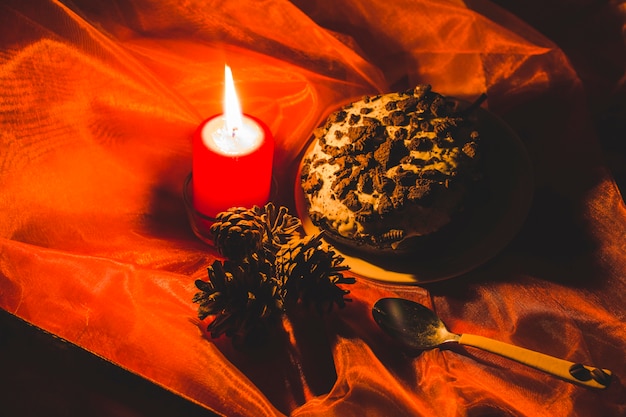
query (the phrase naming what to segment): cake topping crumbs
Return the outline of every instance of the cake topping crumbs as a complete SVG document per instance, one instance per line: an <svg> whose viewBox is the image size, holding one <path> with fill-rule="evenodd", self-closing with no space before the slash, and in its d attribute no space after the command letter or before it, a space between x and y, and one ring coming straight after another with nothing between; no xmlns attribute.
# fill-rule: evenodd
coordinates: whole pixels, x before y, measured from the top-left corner
<svg viewBox="0 0 626 417"><path fill-rule="evenodd" d="M325 158L320 158L310 163L313 168L315 168L324 164L329 163L329 160ZM304 171L303 174L304 176Z"/></svg>
<svg viewBox="0 0 626 417"><path fill-rule="evenodd" d="M336 194L340 200L344 200L348 192L352 190L354 185L352 180L349 178L344 178L342 179L338 178L333 182L332 187L336 190Z"/></svg>
<svg viewBox="0 0 626 417"><path fill-rule="evenodd" d="M478 145L474 142L468 142L463 146L462 151L463 153L470 158L476 158L478 151L477 149Z"/></svg>
<svg viewBox="0 0 626 417"><path fill-rule="evenodd" d="M372 167L373 162L374 160L372 152L357 154L355 158L356 163L360 165L362 169L366 170Z"/></svg>
<svg viewBox="0 0 626 417"><path fill-rule="evenodd" d="M367 132L368 129L364 126L352 126L348 128L348 132L347 133L349 138L353 143L356 142L365 136L366 136Z"/></svg>
<svg viewBox="0 0 626 417"><path fill-rule="evenodd" d="M410 97L403 100L398 101L397 104L397 108L404 112L408 113L411 112L415 111L418 101L419 100L415 97Z"/></svg>
<svg viewBox="0 0 626 417"><path fill-rule="evenodd" d="M349 210L355 212L361 209L361 204L359 201L357 194L352 190L347 193L346 197L343 201L343 202Z"/></svg>
<svg viewBox="0 0 626 417"><path fill-rule="evenodd" d="M371 117L363 117L363 124L366 126L375 126L373 127L381 126L381 121L378 119Z"/></svg>
<svg viewBox="0 0 626 417"><path fill-rule="evenodd" d="M385 109L388 111L395 110L397 107L397 101L390 101L385 104Z"/></svg>
<svg viewBox="0 0 626 417"><path fill-rule="evenodd" d="M427 198L432 195L433 189L433 182L421 179L416 181L416 185L409 188L407 195L407 197L410 201L415 202L427 203Z"/></svg>
<svg viewBox="0 0 626 417"><path fill-rule="evenodd" d="M400 110L396 110L396 111L391 112L388 117L389 122L384 124L395 126L405 126L409 124L409 118L404 112Z"/></svg>
<svg viewBox="0 0 626 417"><path fill-rule="evenodd" d="M430 111L430 102L428 99L419 100L416 106L416 112L421 113L426 113Z"/></svg>
<svg viewBox="0 0 626 417"><path fill-rule="evenodd" d="M390 195L390 199L393 205L394 209L398 210L399 209L403 207L405 203L405 191L407 188L396 182L395 187L391 196Z"/></svg>
<svg viewBox="0 0 626 417"><path fill-rule="evenodd" d="M409 134L407 129L405 128L399 128L394 134L394 140L404 141L404 140L408 139Z"/></svg>
<svg viewBox="0 0 626 417"><path fill-rule="evenodd" d="M374 157L384 169L389 169L394 166L398 165L401 159L409 154L409 150L404 144L404 140L393 140L382 143L374 152Z"/></svg>
<svg viewBox="0 0 626 417"><path fill-rule="evenodd" d="M374 191L372 178L371 173L367 172L365 173L359 177L357 185L357 190L365 194L370 194Z"/></svg>
<svg viewBox="0 0 626 417"><path fill-rule="evenodd" d="M317 172L314 172L309 175L307 175L305 180L302 184L303 189L306 194L313 194L320 190L323 184L323 180Z"/></svg>
<svg viewBox="0 0 626 417"><path fill-rule="evenodd" d="M436 180L441 180L445 178L445 176L443 173L436 169L430 168L422 170L419 174L420 178Z"/></svg>
<svg viewBox="0 0 626 417"><path fill-rule="evenodd" d="M438 96L433 99L433 100L430 106L430 110L432 114L436 117L443 117L447 115L447 110L448 108L446 100L442 97Z"/></svg>
<svg viewBox="0 0 626 417"><path fill-rule="evenodd" d="M414 151L428 151L432 149L434 145L433 141L426 137L414 137L410 142L407 149Z"/></svg>
<svg viewBox="0 0 626 417"><path fill-rule="evenodd" d="M395 185L393 181L389 178L385 176L380 168L376 168L372 173L372 178L374 191L379 193L383 193L392 191Z"/></svg>
<svg viewBox="0 0 626 417"><path fill-rule="evenodd" d="M372 206L370 205L365 205L356 213L355 218L358 222L363 223L368 223L376 219L377 217L372 211Z"/></svg>
<svg viewBox="0 0 626 417"><path fill-rule="evenodd" d="M392 212L394 207L390 197L386 194L382 194L380 199L379 202L377 210L380 215L383 216L387 214Z"/></svg>
<svg viewBox="0 0 626 417"><path fill-rule="evenodd" d="M401 240L404 236L405 235L405 231L401 229L393 229L381 235L380 240L383 242L390 242L397 241Z"/></svg>
<svg viewBox="0 0 626 417"><path fill-rule="evenodd" d="M441 135L442 133L447 132L450 128L458 126L461 120L457 118L446 117L433 122L434 126L434 130L437 135Z"/></svg>
<svg viewBox="0 0 626 417"><path fill-rule="evenodd" d="M422 99L431 92L431 86L429 85L419 85L417 86L416 86L413 92L414 96L418 99Z"/></svg>
<svg viewBox="0 0 626 417"><path fill-rule="evenodd" d="M329 145L323 145L322 147L325 153L332 156L338 156L342 154L343 152L343 150L341 148Z"/></svg>
<svg viewBox="0 0 626 417"><path fill-rule="evenodd" d="M329 200L338 199L352 214L354 221L363 224L386 218L385 222L393 221L389 214L401 210L410 203L422 207L431 207L439 190L456 186L460 181L456 177L479 157L478 133L465 128L469 125L466 118L468 114L456 111L456 102L432 91L430 85L421 85L405 92L386 95L366 96L358 105L348 106L330 116L325 129L317 133L321 150L331 157L326 161L332 168L327 186L332 191L323 197ZM380 232L370 236L368 232L358 231L359 239L366 237L374 241L402 239L407 235L400 226L383 239ZM303 184L309 195L317 190L318 183L315 178ZM311 164L316 167L320 157ZM467 179L477 177L471 174Z"/></svg>
<svg viewBox="0 0 626 417"><path fill-rule="evenodd" d="M359 122L361 118L362 117L358 114L351 114L349 120L349 124L352 125L353 125Z"/></svg>
<svg viewBox="0 0 626 417"><path fill-rule="evenodd" d="M397 174L397 178L399 183L404 186L408 186L413 185L415 184L417 179L418 179L418 174L415 172L402 169L399 169Z"/></svg>
<svg viewBox="0 0 626 417"><path fill-rule="evenodd" d="M332 123L339 123L345 120L346 116L347 116L347 112L343 110L338 110L340 111L333 112L329 117L329 121Z"/></svg>
<svg viewBox="0 0 626 417"><path fill-rule="evenodd" d="M433 131L434 129L433 125L428 121L420 121L418 125L419 125L419 129L425 132Z"/></svg>

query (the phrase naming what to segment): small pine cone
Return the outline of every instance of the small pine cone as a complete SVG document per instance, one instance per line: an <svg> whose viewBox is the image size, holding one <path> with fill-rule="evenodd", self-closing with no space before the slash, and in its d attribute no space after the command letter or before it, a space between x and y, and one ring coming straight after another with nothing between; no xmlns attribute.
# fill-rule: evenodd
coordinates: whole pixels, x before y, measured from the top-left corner
<svg viewBox="0 0 626 417"><path fill-rule="evenodd" d="M263 227L256 219L254 211L245 208L237 207L218 214L216 221L211 227L210 232L212 238L219 253L224 257L235 260L244 258L260 250L263 246L264 231Z"/></svg>
<svg viewBox="0 0 626 417"><path fill-rule="evenodd" d="M289 214L287 207L281 206L277 209L274 204L270 202L263 207L254 206L254 210L260 223L264 225L267 238L266 244L266 248L275 254L281 246L290 240L295 237L299 237L298 229L301 225L300 219Z"/></svg>
<svg viewBox="0 0 626 417"><path fill-rule="evenodd" d="M338 284L353 284L356 279L344 277L342 272L350 268L346 265L342 265L344 258L337 254L333 249L322 242L320 234L299 239L293 239L281 248L276 256L276 276L281 283L282 295L286 302L293 303L299 301L306 305L314 304L319 312L331 311L335 303L342 309L348 300L344 297L350 292L339 287Z"/></svg>
<svg viewBox="0 0 626 417"><path fill-rule="evenodd" d="M272 268L270 263L256 254L237 263L215 261L208 269L209 281L197 280L195 285L200 291L193 297L193 302L199 304L198 311L198 316L202 321L209 316L215 316L207 328L213 338L217 338L223 334L233 338L233 343L246 343L247 337L251 334L258 334L259 329L269 329L269 323L279 317L283 309L283 301L279 292L278 281L271 276Z"/></svg>

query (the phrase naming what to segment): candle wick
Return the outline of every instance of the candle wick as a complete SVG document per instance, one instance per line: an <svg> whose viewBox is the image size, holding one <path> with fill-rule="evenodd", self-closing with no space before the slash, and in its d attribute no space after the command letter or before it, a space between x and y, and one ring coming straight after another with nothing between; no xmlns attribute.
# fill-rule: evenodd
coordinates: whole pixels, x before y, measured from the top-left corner
<svg viewBox="0 0 626 417"><path fill-rule="evenodd" d="M235 127L233 128L232 129L232 133L231 133L233 140L236 136L236 134L238 129L239 128Z"/></svg>

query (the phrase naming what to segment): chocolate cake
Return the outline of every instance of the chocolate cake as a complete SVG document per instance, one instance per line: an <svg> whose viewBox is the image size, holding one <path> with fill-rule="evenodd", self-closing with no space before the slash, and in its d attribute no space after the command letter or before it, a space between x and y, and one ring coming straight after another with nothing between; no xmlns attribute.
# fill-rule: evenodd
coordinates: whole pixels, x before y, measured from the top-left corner
<svg viewBox="0 0 626 417"><path fill-rule="evenodd" d="M323 125L314 131L313 142L301 165L301 183L311 221L330 237L357 246L395 250L408 247L407 243L435 235L451 223L465 208L476 183L481 178L480 159L480 137L471 116L473 106L463 109L459 101L432 91L430 85L420 85L409 91L366 97L350 104L331 114Z"/></svg>

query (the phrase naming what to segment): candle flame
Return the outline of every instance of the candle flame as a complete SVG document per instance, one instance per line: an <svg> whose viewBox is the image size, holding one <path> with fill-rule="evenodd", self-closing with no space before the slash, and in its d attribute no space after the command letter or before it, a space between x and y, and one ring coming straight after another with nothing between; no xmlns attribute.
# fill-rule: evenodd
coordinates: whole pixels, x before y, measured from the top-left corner
<svg viewBox="0 0 626 417"><path fill-rule="evenodd" d="M235 137L237 131L241 129L243 123L242 118L242 112L235 88L231 68L227 65L225 65L225 85L224 108L225 121L227 132L234 137Z"/></svg>

